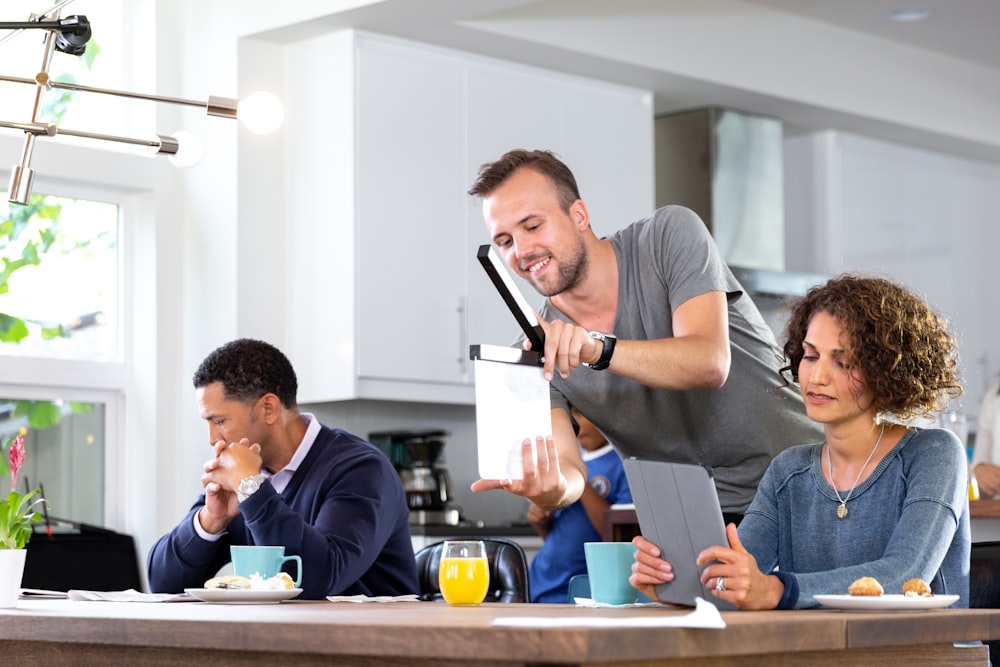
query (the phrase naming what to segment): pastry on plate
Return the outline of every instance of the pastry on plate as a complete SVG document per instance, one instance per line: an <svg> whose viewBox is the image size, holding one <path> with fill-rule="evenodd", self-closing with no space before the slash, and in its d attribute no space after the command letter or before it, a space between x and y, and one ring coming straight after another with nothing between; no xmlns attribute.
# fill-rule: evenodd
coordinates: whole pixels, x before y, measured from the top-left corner
<svg viewBox="0 0 1000 667"><path fill-rule="evenodd" d="M204 583L204 588L209 589L215 588L224 589L251 589L251 580L245 577L234 575L225 575L211 578Z"/></svg>
<svg viewBox="0 0 1000 667"><path fill-rule="evenodd" d="M913 597L931 597L933 594L928 584L920 578L913 578L904 583L902 590L904 596Z"/></svg>
<svg viewBox="0 0 1000 667"><path fill-rule="evenodd" d="M853 596L881 596L884 592L882 585L873 577L863 577L854 581L848 588L848 593Z"/></svg>
<svg viewBox="0 0 1000 667"><path fill-rule="evenodd" d="M280 572L276 575L265 579L256 574L251 575L249 587L254 589L265 590L274 590L291 589L295 588L294 581L286 572Z"/></svg>

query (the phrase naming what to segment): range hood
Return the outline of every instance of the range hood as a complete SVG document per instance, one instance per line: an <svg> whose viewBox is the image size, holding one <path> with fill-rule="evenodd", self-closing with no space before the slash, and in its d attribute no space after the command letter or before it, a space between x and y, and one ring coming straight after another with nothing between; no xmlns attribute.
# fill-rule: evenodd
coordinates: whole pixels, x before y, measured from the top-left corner
<svg viewBox="0 0 1000 667"><path fill-rule="evenodd" d="M782 125L778 119L724 108L711 107L658 116L655 120L656 205L681 204L696 211L709 228L724 258L742 284L761 306L774 306L769 301L783 302L790 297L803 295L809 287L827 280L824 275L785 271L783 160Z"/></svg>

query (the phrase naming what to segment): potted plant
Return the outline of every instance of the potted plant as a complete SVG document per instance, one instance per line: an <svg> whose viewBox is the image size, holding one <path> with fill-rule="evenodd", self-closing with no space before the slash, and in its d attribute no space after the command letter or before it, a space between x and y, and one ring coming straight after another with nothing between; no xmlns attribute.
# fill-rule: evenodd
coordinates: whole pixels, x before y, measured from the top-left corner
<svg viewBox="0 0 1000 667"><path fill-rule="evenodd" d="M19 433L12 442L8 455L11 479L11 490L7 498L0 498L0 607L13 607L17 604L26 556L26 546L32 534L32 523L40 519L40 515L32 509L44 499L40 498L31 498L41 492L37 488L20 495L16 490L17 474L25 458L24 439L23 433Z"/></svg>

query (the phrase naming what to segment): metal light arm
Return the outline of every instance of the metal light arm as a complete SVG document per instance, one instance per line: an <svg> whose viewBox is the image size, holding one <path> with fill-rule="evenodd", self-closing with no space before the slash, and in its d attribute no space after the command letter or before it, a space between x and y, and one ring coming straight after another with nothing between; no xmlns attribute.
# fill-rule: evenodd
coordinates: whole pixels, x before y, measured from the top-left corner
<svg viewBox="0 0 1000 667"><path fill-rule="evenodd" d="M216 96L209 96L208 101L202 101L173 97L87 86L68 82L62 82L50 79L47 74L41 73L34 79L11 76L0 74L0 81L43 86L47 89L59 89L108 95L120 97L204 108L208 115L236 119L239 99Z"/></svg>
<svg viewBox="0 0 1000 667"><path fill-rule="evenodd" d="M60 9L73 0L62 0L41 15L23 22L0 22L0 30L14 31L0 39L1 44L18 32L28 29L40 29L48 31L44 44L44 53L40 70L33 79L0 74L0 82L19 83L34 86L36 90L30 122L13 122L0 120L0 127L24 131L25 137L21 160L12 169L9 190L9 202L27 204L31 194L34 175L31 163L36 137L54 137L58 134L142 146L155 149L159 153L178 158L179 142L175 137L159 135L154 139L141 139L60 128L54 124L40 121L45 93L53 88L77 92L84 92L202 108L211 116L236 119L240 100L212 95L204 101L89 86L74 83L57 81L50 77L49 68L55 50L75 55L82 55L91 36L90 24L84 15L59 18Z"/></svg>

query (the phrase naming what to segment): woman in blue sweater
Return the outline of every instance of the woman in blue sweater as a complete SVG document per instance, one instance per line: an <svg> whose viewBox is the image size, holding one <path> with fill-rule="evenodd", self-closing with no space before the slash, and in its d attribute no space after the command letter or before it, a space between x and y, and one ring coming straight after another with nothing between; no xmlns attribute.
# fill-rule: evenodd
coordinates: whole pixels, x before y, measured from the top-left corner
<svg viewBox="0 0 1000 667"><path fill-rule="evenodd" d="M941 318L921 299L900 286L883 279L846 275L814 288L794 306L786 330L785 355L792 378L799 386L810 418L824 426L825 442L791 447L773 459L741 524L726 527L730 544L708 548L699 555L703 582L716 596L743 609L791 609L817 606L815 594L846 594L851 583L862 577L874 577L888 593L901 593L903 583L912 578L924 579L935 594L959 594L958 607L967 607L970 546L966 453L952 432L904 425L915 418L929 416L961 393L953 340ZM640 537L631 583L651 598L655 596L654 585L672 580L671 569L651 543Z"/></svg>

